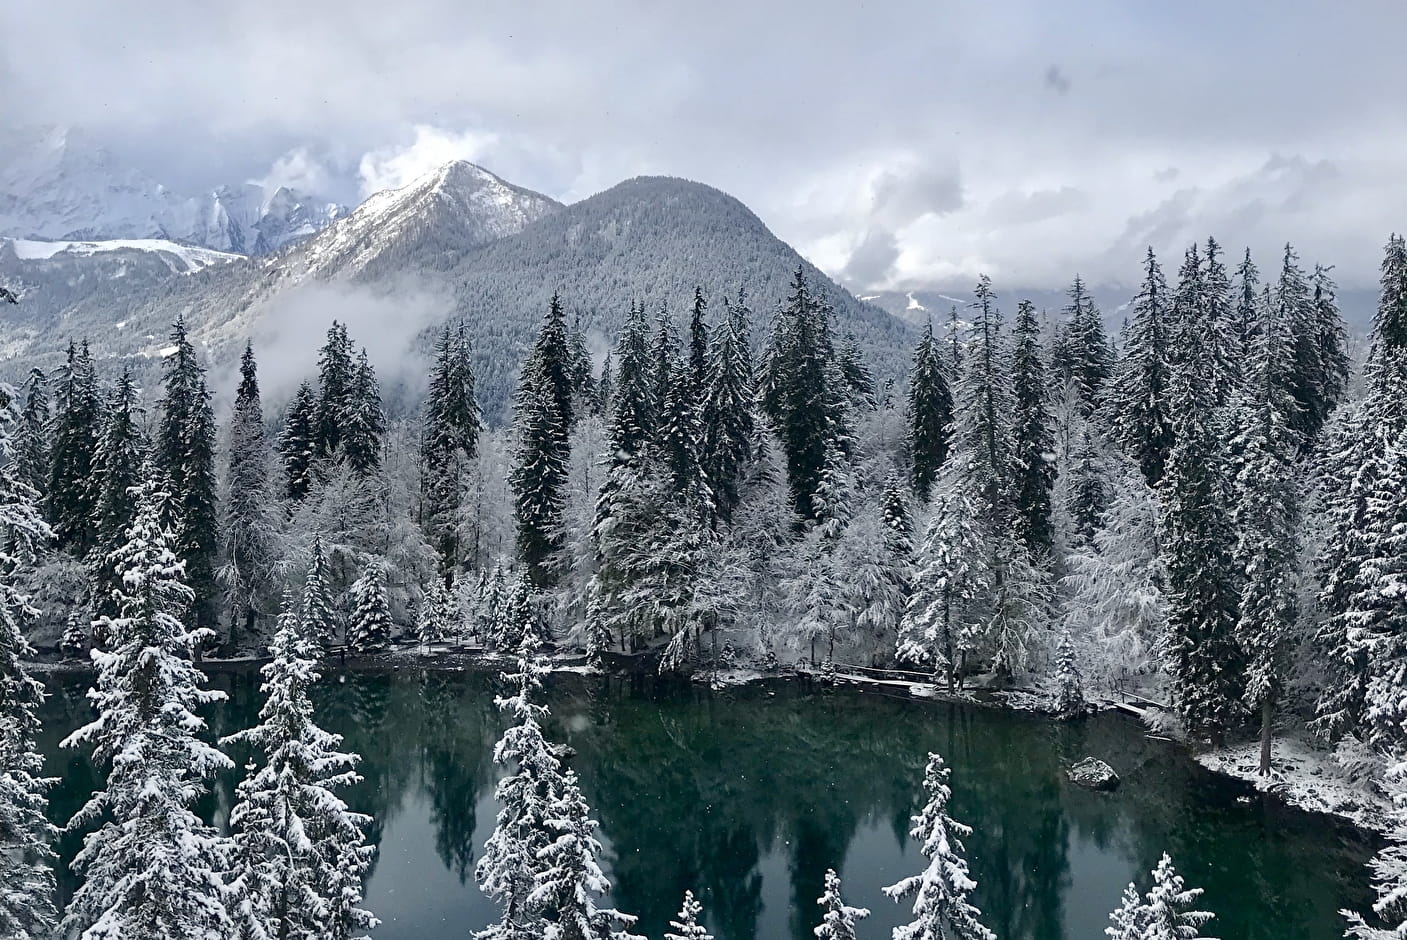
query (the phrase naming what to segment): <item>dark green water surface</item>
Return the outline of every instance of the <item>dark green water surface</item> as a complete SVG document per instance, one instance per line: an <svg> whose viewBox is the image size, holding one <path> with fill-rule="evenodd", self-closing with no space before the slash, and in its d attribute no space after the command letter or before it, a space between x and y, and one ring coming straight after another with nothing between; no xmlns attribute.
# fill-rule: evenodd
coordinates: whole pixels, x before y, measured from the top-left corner
<svg viewBox="0 0 1407 940"><path fill-rule="evenodd" d="M1218 917L1209 934L1228 940L1322 940L1343 935L1339 907L1367 908L1366 863L1375 841L1327 818L1300 813L1201 769L1172 744L1146 738L1136 723L1112 714L1068 724L997 710L846 691L810 692L784 685L712 693L687 685L566 675L550 681L548 734L576 749L573 761L601 827L616 906L641 916L639 932L659 938L688 887L703 900L706 925L719 940L810 940L824 871L832 865L842 874L848 903L873 909L861 936L882 938L909 913L882 896L880 888L920 869L923 861L907 832L927 751L938 750L953 769L952 814L975 829L966 844L986 923L1004 940L1098 939L1125 883L1144 878L1164 849ZM374 940L463 940L495 916L473 882L473 866L494 822L492 747L501 730L494 677L470 672L329 673L316 697L320 722L363 756L365 782L347 795L354 808L374 815L378 856L367 887L367 905L383 920ZM86 676L53 679L43 742L51 773L62 777L53 799L55 816L65 819L96 783L84 755L58 750L57 741L89 718ZM213 679L232 698L212 712L212 728L221 735L253 723L259 704L257 674L233 672ZM1125 780L1113 795L1083 791L1065 782L1063 768L1089 754L1109 761ZM234 780L223 781L202 808L219 822L228 814ZM72 835L62 845L65 865L78 845Z"/></svg>

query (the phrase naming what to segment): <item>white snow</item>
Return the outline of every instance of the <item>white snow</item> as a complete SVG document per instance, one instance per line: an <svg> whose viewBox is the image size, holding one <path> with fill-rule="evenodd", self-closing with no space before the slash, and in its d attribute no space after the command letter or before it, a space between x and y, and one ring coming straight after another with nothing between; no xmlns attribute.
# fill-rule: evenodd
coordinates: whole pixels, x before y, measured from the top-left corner
<svg viewBox="0 0 1407 940"><path fill-rule="evenodd" d="M178 347L174 345L161 348L158 353L163 359L175 354L178 350Z"/></svg>
<svg viewBox="0 0 1407 940"><path fill-rule="evenodd" d="M906 310L913 311L924 311L928 309L918 301L914 296L912 292L906 294L908 302Z"/></svg>
<svg viewBox="0 0 1407 940"><path fill-rule="evenodd" d="M122 250L134 250L172 256L179 261L185 272L193 272L214 264L240 259L241 255L185 245L162 239L117 239L94 241L45 241L22 239L10 239L17 257L22 260L48 260L61 253L83 256Z"/></svg>

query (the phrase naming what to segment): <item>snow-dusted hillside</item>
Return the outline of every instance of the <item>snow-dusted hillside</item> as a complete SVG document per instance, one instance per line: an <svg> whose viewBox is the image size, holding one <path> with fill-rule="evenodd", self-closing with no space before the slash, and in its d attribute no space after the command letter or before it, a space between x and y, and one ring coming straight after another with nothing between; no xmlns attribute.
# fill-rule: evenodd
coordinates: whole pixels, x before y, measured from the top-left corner
<svg viewBox="0 0 1407 940"><path fill-rule="evenodd" d="M12 249L17 259L24 261L53 259L56 255L65 254L77 257L91 256L96 254L129 251L150 253L162 260L173 273L181 274L194 272L211 265L236 260L243 256L238 254L180 244L162 239L116 239L96 241L44 241L20 239L3 239Z"/></svg>

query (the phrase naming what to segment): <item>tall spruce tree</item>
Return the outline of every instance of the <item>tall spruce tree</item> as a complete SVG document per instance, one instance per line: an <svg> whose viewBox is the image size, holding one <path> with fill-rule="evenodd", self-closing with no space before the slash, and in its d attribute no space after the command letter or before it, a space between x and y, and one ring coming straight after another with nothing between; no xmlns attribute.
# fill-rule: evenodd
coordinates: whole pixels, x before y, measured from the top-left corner
<svg viewBox="0 0 1407 940"><path fill-rule="evenodd" d="M29 674L24 663L37 655L25 636L25 628L37 613L17 586L19 569L35 560L45 550L53 534L39 512L37 491L18 475L14 463L0 464L0 887L0 934L18 940L46 940L54 935L58 919L54 866L58 860L52 847L59 833L47 818L48 792L55 781L42 777L43 763L36 741L40 728L38 712L45 696L43 684ZM4 421L0 421L0 457L11 456Z"/></svg>
<svg viewBox="0 0 1407 940"><path fill-rule="evenodd" d="M705 320L708 303L700 287L696 285L690 315L688 351L688 371L696 402L701 400L706 388L708 379L708 358L710 343L709 329Z"/></svg>
<svg viewBox="0 0 1407 940"><path fill-rule="evenodd" d="M286 595L271 648L272 661L262 667L264 703L256 726L225 737L221 743L247 746L257 755L258 767L239 784L231 813L233 893L243 898L238 915L246 935L285 938L346 940L376 926L377 919L362 907L362 880L375 849L364 841L370 817L350 810L337 792L362 780L354 770L360 756L342 751L342 736L326 732L316 724L308 691L320 678L316 669L317 643L307 633L291 596Z"/></svg>
<svg viewBox="0 0 1407 940"><path fill-rule="evenodd" d="M1346 389L1348 370L1344 331L1334 298L1335 288L1325 269L1317 268L1314 284L1300 267L1293 247L1287 244L1275 293L1281 320L1289 325L1290 347L1288 385L1297 405L1294 427L1306 447L1311 446Z"/></svg>
<svg viewBox="0 0 1407 940"><path fill-rule="evenodd" d="M1215 238L1209 237L1206 243L1201 282L1203 303L1202 327L1211 365L1210 382L1213 394L1218 401L1229 404L1238 392L1243 380L1243 361L1237 341L1235 304L1231 282L1224 261L1224 253Z"/></svg>
<svg viewBox="0 0 1407 940"><path fill-rule="evenodd" d="M343 413L340 420L342 453L347 464L356 475L365 476L377 469L381 462L382 438L386 430L386 418L374 369L369 360L367 352L365 348L360 351L354 366Z"/></svg>
<svg viewBox="0 0 1407 940"><path fill-rule="evenodd" d="M314 480L314 465L317 455L317 398L311 384L305 381L297 389L289 405L284 427L278 439L278 446L284 471L285 495L290 500L301 501L310 493Z"/></svg>
<svg viewBox="0 0 1407 940"><path fill-rule="evenodd" d="M511 480L515 495L515 515L519 551L535 584L542 586L552 583L554 575L549 562L561 543L561 528L569 439L573 423L572 396L566 328L559 296L554 295L534 345L523 364L515 400L516 455Z"/></svg>
<svg viewBox="0 0 1407 940"><path fill-rule="evenodd" d="M1013 329L1015 342L1012 359L1013 401L1015 409L1013 433L1014 439L1013 457L1015 518L1018 534L1033 559L1042 564L1052 559L1054 534L1051 513L1051 493L1056 476L1054 435L1051 416L1046 404L1047 386L1039 335L1040 328L1030 301L1021 301Z"/></svg>
<svg viewBox="0 0 1407 940"><path fill-rule="evenodd" d="M817 902L824 912L821 924L812 931L818 940L857 940L856 923L868 917L870 913L868 909L851 907L845 904L841 895L841 880L833 869L827 869L824 879L824 892Z"/></svg>
<svg viewBox="0 0 1407 940"><path fill-rule="evenodd" d="M169 338L173 352L165 359L163 380L164 390L156 451L160 469L168 479L175 530L174 548L185 567L185 582L195 596L188 613L194 625L213 627L217 623L219 603L214 569L219 549L219 531L216 499L214 415L204 373L187 333L183 316L178 316Z"/></svg>
<svg viewBox="0 0 1407 940"><path fill-rule="evenodd" d="M1235 532L1225 508L1234 504L1231 480L1221 436L1220 399L1216 398L1214 351L1208 329L1203 264L1195 244L1187 252L1174 302L1177 331L1173 375L1169 396L1175 440L1161 485L1164 502L1162 550L1169 583L1169 652L1175 707L1190 731L1220 740L1240 719L1245 656L1235 636L1241 583L1234 564Z"/></svg>
<svg viewBox="0 0 1407 940"><path fill-rule="evenodd" d="M707 372L700 418L700 446L703 468L710 485L714 512L723 522L731 522L741 496L741 486L752 459L752 451L757 429L753 406L755 391L748 321L750 316L741 290L737 306L725 304L725 318L713 332L706 366Z"/></svg>
<svg viewBox="0 0 1407 940"><path fill-rule="evenodd" d="M1262 317L1259 310L1260 294L1260 275L1248 247L1242 261L1238 264L1235 274L1233 332L1233 348L1242 361L1252 353L1255 337Z"/></svg>
<svg viewBox="0 0 1407 940"><path fill-rule="evenodd" d="M1149 485L1156 486L1163 475L1174 438L1169 387L1172 380L1171 349L1174 337L1169 291L1153 251L1149 247L1144 264L1145 275L1142 287L1134 302L1134 317L1130 323L1125 347L1114 377L1110 394L1110 420L1113 438L1140 467Z"/></svg>
<svg viewBox="0 0 1407 940"><path fill-rule="evenodd" d="M251 343L247 343L241 359L240 380L230 421L225 504L225 526L227 561L221 573L231 611L230 641L233 647L238 641L236 625L242 623L245 633L252 633L269 590L275 558L276 523L272 515L269 476L271 454L266 436L256 362Z"/></svg>
<svg viewBox="0 0 1407 940"><path fill-rule="evenodd" d="M1141 898L1135 885L1130 882L1122 896L1120 908L1111 914L1111 926L1104 931L1109 940L1199 940L1202 928L1215 917L1212 913L1195 910L1193 906L1203 890L1199 888L1187 888L1182 877L1176 871L1169 857L1165 852L1152 873L1152 886Z"/></svg>
<svg viewBox="0 0 1407 940"><path fill-rule="evenodd" d="M352 586L354 609L348 629L348 645L355 653L362 654L384 649L387 645L394 625L390 612L386 589L386 569L383 563L373 560L367 564L361 576Z"/></svg>
<svg viewBox="0 0 1407 940"><path fill-rule="evenodd" d="M92 481L101 426L101 404L96 375L88 345L85 339L80 345L69 343L66 363L57 389L50 471L46 491L48 521L52 526L57 545L82 556L93 546L95 534L91 525L96 498Z"/></svg>
<svg viewBox="0 0 1407 940"><path fill-rule="evenodd" d="M990 279L984 274L978 284L963 369L956 396L958 418L954 426L953 447L963 451L966 461L960 468L967 478L970 493L979 500L980 517L991 533L1006 532L1012 519L1013 418L1015 410L1009 352Z"/></svg>
<svg viewBox="0 0 1407 940"><path fill-rule="evenodd" d="M156 484L157 470L147 467L127 542L107 560L122 576L118 616L102 619L112 650L92 654L99 673L89 697L99 716L63 741L65 747L91 746L94 762L106 770L106 782L71 819L70 826L97 824L72 863L84 879L70 902L61 926L65 935L91 937L140 937L152 940L221 940L233 934L222 875L228 866L228 843L191 810L212 777L233 767L229 758L200 737L206 726L197 710L226 696L204 688L204 677L191 661L192 652L211 634L207 628L187 629L184 609L195 600L183 579L183 566L166 532L168 495Z"/></svg>
<svg viewBox="0 0 1407 940"><path fill-rule="evenodd" d="M1062 381L1074 383L1081 414L1087 417L1094 412L1111 373L1114 358L1100 312L1089 295L1082 279L1077 275L1067 293L1069 302L1064 309L1065 318L1052 357L1052 368Z"/></svg>
<svg viewBox="0 0 1407 940"><path fill-rule="evenodd" d="M909 378L907 413L911 459L911 480L914 492L922 500L926 500L938 473L947 458L953 415L953 398L943 354L935 344L931 323L926 323L915 351Z"/></svg>
<svg viewBox="0 0 1407 940"><path fill-rule="evenodd" d="M138 402L138 393L128 369L124 369L108 395L102 433L96 454L94 484L97 495L93 523L96 541L91 576L94 615L116 616L122 585L118 579L120 574L107 563L107 558L124 544L137 507L134 489L141 481L141 475L147 456L145 442L140 425L142 417Z"/></svg>
<svg viewBox="0 0 1407 940"><path fill-rule="evenodd" d="M346 325L334 320L328 331L326 340L319 354L319 375L317 405L313 424L315 455L323 459L330 459L337 453L343 442L346 417L352 409L356 375L353 347Z"/></svg>
<svg viewBox="0 0 1407 940"><path fill-rule="evenodd" d="M333 605L332 595L331 574L321 535L315 532L311 547L309 565L304 584L300 608L300 618L306 632L308 642L316 645L313 652L315 656L325 655L337 640L337 615Z"/></svg>
<svg viewBox="0 0 1407 940"><path fill-rule="evenodd" d="M421 445L421 486L426 533L439 555L442 572L448 575L459 567L461 555L458 514L463 498L464 477L470 465L478 456L478 441L484 425L477 399L469 343L464 326L461 322L454 330L446 326L438 339L426 397Z"/></svg>
<svg viewBox="0 0 1407 940"><path fill-rule="evenodd" d="M43 497L48 485L51 462L51 426L52 416L48 378L41 369L34 367L29 372L22 386L22 400L18 422L11 444L16 478Z"/></svg>

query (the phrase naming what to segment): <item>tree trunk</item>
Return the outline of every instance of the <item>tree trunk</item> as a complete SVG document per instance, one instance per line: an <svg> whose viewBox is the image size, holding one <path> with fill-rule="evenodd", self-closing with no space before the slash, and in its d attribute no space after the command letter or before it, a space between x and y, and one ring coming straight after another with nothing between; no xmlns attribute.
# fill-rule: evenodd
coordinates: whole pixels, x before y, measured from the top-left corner
<svg viewBox="0 0 1407 940"><path fill-rule="evenodd" d="M1272 741L1271 729L1273 710L1271 697L1267 695L1263 700L1261 707L1260 752L1259 775L1268 777L1271 767Z"/></svg>

